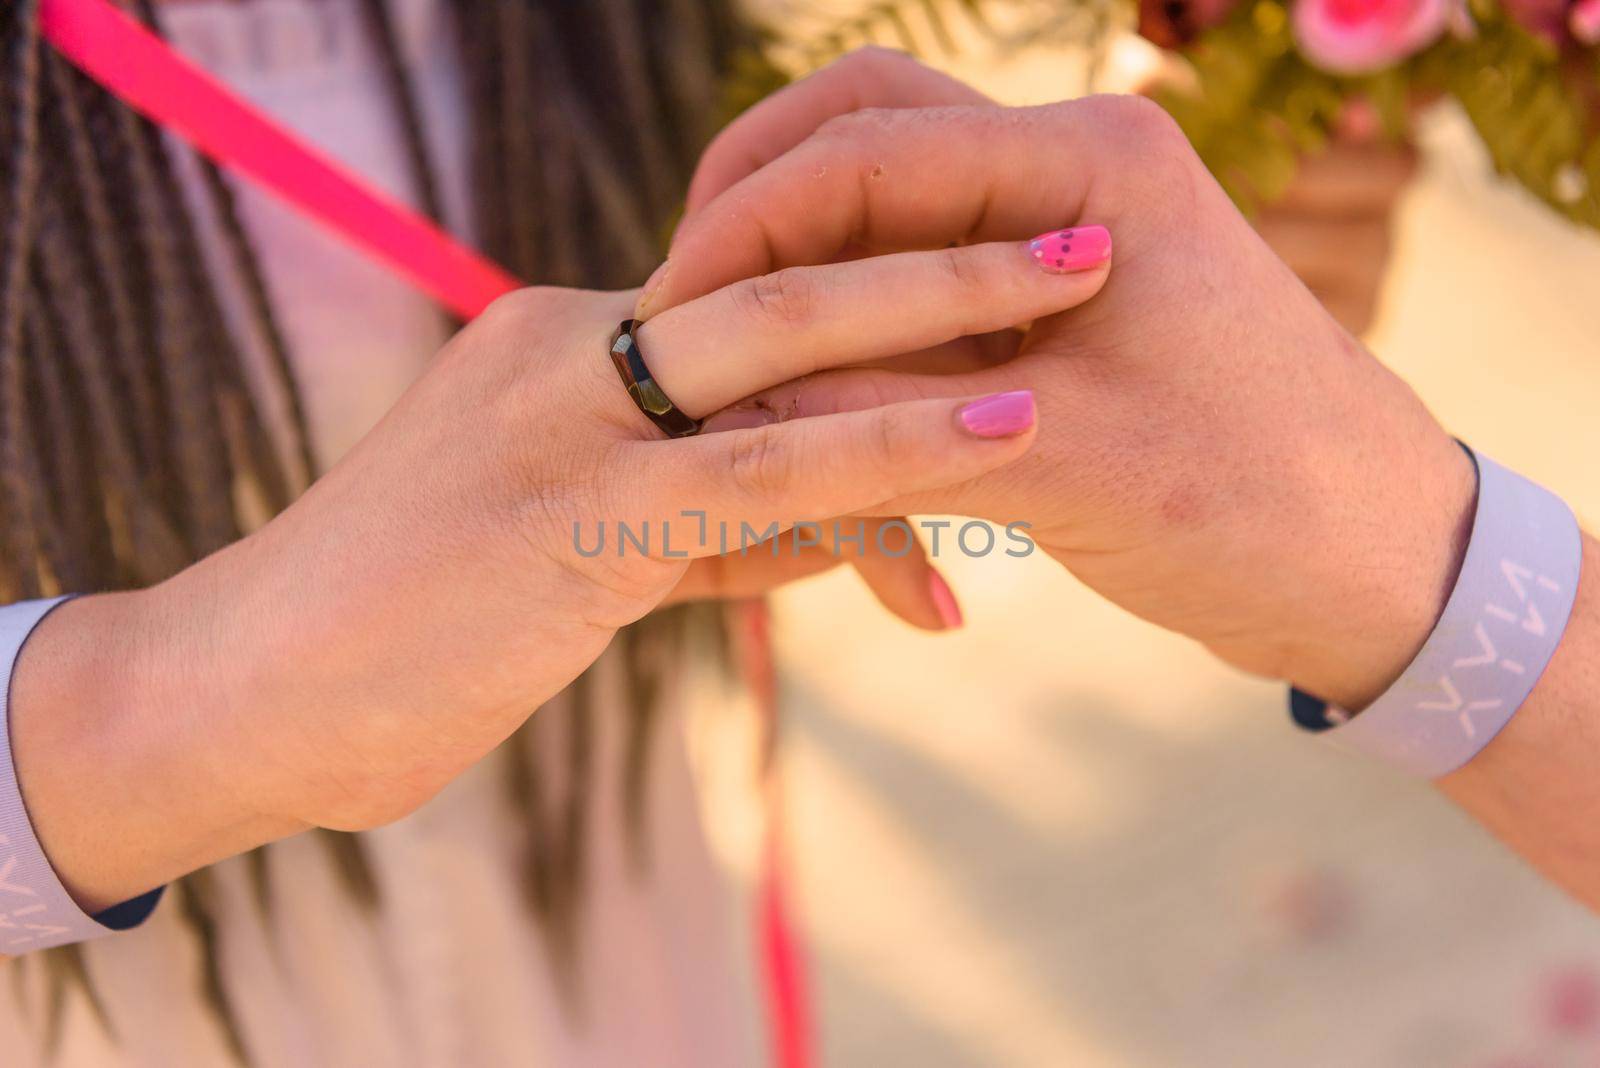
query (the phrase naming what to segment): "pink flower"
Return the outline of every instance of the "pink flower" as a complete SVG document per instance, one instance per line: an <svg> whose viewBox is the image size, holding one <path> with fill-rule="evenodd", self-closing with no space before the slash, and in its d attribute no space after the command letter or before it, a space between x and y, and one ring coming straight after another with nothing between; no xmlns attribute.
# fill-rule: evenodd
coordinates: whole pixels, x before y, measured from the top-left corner
<svg viewBox="0 0 1600 1068"><path fill-rule="evenodd" d="M1572 5L1567 20L1568 28L1573 37L1582 45L1592 46L1600 42L1600 0L1577 0Z"/></svg>
<svg viewBox="0 0 1600 1068"><path fill-rule="evenodd" d="M1138 33L1162 48L1175 49L1188 44L1204 31L1224 21L1236 5L1237 0L1139 0L1138 17Z"/></svg>
<svg viewBox="0 0 1600 1068"><path fill-rule="evenodd" d="M1292 14L1293 27L1302 53L1315 65L1334 74L1358 74L1372 72L1402 60L1432 43L1445 29L1453 0L1296 0Z"/></svg>

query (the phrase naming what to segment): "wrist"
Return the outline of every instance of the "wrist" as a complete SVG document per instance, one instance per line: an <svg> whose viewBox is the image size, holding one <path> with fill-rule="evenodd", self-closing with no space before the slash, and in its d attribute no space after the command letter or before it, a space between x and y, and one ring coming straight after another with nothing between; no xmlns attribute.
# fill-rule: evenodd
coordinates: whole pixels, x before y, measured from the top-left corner
<svg viewBox="0 0 1600 1068"><path fill-rule="evenodd" d="M1405 464L1384 465L1406 476L1397 491L1373 496L1394 506L1370 511L1362 525L1372 536L1364 540L1346 528L1332 531L1337 542L1317 555L1334 565L1319 595L1302 608L1302 635L1284 676L1289 682L1340 707L1357 712L1373 702L1400 677L1431 635L1455 586L1472 532L1478 479L1470 456L1441 432L1427 447L1408 457ZM1355 506L1359 512L1370 502L1364 497Z"/></svg>
<svg viewBox="0 0 1600 1068"><path fill-rule="evenodd" d="M162 885L183 874L292 831L255 811L239 787L244 769L228 742L227 711L218 699L219 666L206 654L202 628L176 604L170 584L148 590L81 597L62 605L39 625L20 655L11 683L11 743L19 784L35 832L62 884L85 911L96 911Z"/></svg>

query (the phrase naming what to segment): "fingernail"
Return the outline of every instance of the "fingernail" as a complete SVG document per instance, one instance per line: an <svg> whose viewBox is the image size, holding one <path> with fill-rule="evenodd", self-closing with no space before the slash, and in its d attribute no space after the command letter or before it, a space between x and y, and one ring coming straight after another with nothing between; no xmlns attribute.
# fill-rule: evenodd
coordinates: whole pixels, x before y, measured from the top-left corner
<svg viewBox="0 0 1600 1068"><path fill-rule="evenodd" d="M1098 225L1076 227L1049 232L1028 241L1028 251L1038 266L1047 272L1057 274L1073 273L1098 266L1110 260L1112 249L1111 236L1106 228Z"/></svg>
<svg viewBox="0 0 1600 1068"><path fill-rule="evenodd" d="M984 438L1004 438L1022 433L1034 426L1036 415L1032 390L1019 390L996 394L973 402L960 409L959 418L965 428L974 435Z"/></svg>
<svg viewBox="0 0 1600 1068"><path fill-rule="evenodd" d="M636 306L636 317L641 316L644 312L667 275L670 264L670 257L653 271L644 284Z"/></svg>
<svg viewBox="0 0 1600 1068"><path fill-rule="evenodd" d="M707 433L756 428L778 422L777 412L765 407L749 407L723 410L709 417L702 423L701 433Z"/></svg>
<svg viewBox="0 0 1600 1068"><path fill-rule="evenodd" d="M963 625L963 616L952 590L940 574L934 570L929 570L928 575L929 591L944 629L955 629Z"/></svg>

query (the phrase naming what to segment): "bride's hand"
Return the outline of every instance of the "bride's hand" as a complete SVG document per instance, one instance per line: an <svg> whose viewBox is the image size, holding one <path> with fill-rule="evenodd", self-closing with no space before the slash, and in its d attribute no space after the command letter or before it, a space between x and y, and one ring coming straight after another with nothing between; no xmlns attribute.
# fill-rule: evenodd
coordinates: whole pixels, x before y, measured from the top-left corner
<svg viewBox="0 0 1600 1068"><path fill-rule="evenodd" d="M608 337L633 306L636 294L527 289L502 299L461 332L356 448L266 527L152 589L70 601L41 624L21 656L12 693L15 762L42 842L80 903L105 905L303 825L365 829L406 814L491 749L599 655L616 630L653 609L700 558L745 535L873 508L881 501L972 478L1022 456L1034 438L1032 397L911 399L815 419L667 440L630 400L608 355ZM636 334L655 381L695 419L793 377L1068 308L1099 288L1104 270L1063 277L1038 270L1020 245L1008 242L791 271L734 283L657 316Z"/></svg>
<svg viewBox="0 0 1600 1068"><path fill-rule="evenodd" d="M733 186L678 230L670 255L671 268L641 300L654 314L735 278L872 250L926 248L1103 225L1116 237L1116 266L1103 293L1080 309L1034 321L1007 364L954 374L902 375L866 368L828 372L770 391L758 399L766 409L803 417L907 398L1010 388L1034 388L1044 417L1039 444L1014 466L964 485L886 503L887 510L951 512L1030 522L1037 542L1093 587L1137 614L1196 638L1236 665L1296 682L1347 707L1361 707L1400 673L1430 631L1453 581L1475 494L1471 463L1407 387L1349 337L1240 217L1165 113L1142 98L1101 97L1030 109L863 110L827 123L806 141ZM1046 237L1041 251L1053 256L1062 238Z"/></svg>

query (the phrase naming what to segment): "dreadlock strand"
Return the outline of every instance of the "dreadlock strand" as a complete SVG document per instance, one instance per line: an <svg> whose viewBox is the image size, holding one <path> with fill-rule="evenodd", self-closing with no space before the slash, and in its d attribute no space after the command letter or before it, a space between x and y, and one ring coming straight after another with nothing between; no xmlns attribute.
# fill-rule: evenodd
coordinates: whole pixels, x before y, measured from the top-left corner
<svg viewBox="0 0 1600 1068"><path fill-rule="evenodd" d="M25 393L32 401L29 407L27 452L32 459L28 476L38 494L32 511L39 517L41 551L56 591L94 588L95 568L109 553L109 538L96 538L106 530L83 487L95 484L92 469L87 468L80 439L72 432L77 429L60 364L50 356L57 350L46 335L43 315L29 315L24 359Z"/></svg>
<svg viewBox="0 0 1600 1068"><path fill-rule="evenodd" d="M575 713L568 717L565 767L570 786L562 821L563 861L569 873L564 882L567 892L566 911L575 916L580 906L587 868L589 810L586 801L594 777L593 757L596 721L591 677L584 675L578 684L574 698Z"/></svg>
<svg viewBox="0 0 1600 1068"><path fill-rule="evenodd" d="M705 0L667 0L663 5L652 0L637 0L634 9L647 37L662 45L643 54L651 76L651 84L667 112L667 123L687 133L672 144L679 173L692 173L699 147L709 141L715 129L722 71L704 61L706 56L719 54L712 46L712 27ZM670 23L674 32L662 32L662 22Z"/></svg>
<svg viewBox="0 0 1600 1068"><path fill-rule="evenodd" d="M157 583L182 567L192 557L180 535L176 519L164 513L157 495L144 491L144 479L134 465L132 442L122 421L103 349L89 333L90 318L82 291L73 284L83 265L73 257L71 244L61 239L58 227L42 227L37 255L39 284L33 294L33 313L45 321L44 335L54 347L50 358L64 359L83 388L89 420L94 432L90 440L99 446L100 465L111 475L111 483L102 487L103 509L128 544L127 560L129 576L139 583ZM47 213L55 207L48 199L43 206ZM84 486L79 491L92 494L93 486Z"/></svg>
<svg viewBox="0 0 1600 1068"><path fill-rule="evenodd" d="M320 829L316 833L326 848L333 863L336 875L358 905L370 910L376 909L381 901L381 889L367 857L363 839L356 834Z"/></svg>
<svg viewBox="0 0 1600 1068"><path fill-rule="evenodd" d="M571 210L551 213L545 225L545 269L550 280L572 285L585 276L582 235L585 231L588 212L585 195L580 186L573 133L560 129L559 108L546 94L537 105L550 135L542 146L538 158L531 163L535 171L530 180L542 203L569 205ZM524 211L532 211L528 205L523 205Z"/></svg>
<svg viewBox="0 0 1600 1068"><path fill-rule="evenodd" d="M149 149L162 161L155 173L158 182L157 199L170 226L170 250L176 254L171 266L195 299L179 334L179 343L191 347L189 358L202 365L194 386L209 391L200 414L209 439L220 446L204 466L206 477L213 479L218 491L208 499L211 505L198 513L201 555L231 542L242 534L240 493L251 488L261 492L267 516L285 507L291 497L281 455L268 433L245 373L242 350L233 341L205 271L206 266L191 216L162 141L158 136L150 138Z"/></svg>
<svg viewBox="0 0 1600 1068"><path fill-rule="evenodd" d="M473 225L478 243L488 255L525 277L532 277L506 248L506 237L511 231L507 209L508 200L504 164L506 153L501 108L503 93L501 85L503 42L498 32L499 3L449 4L460 46L470 114L469 171Z"/></svg>
<svg viewBox="0 0 1600 1068"><path fill-rule="evenodd" d="M190 212L163 139L154 124L140 123L151 156L160 163L153 172L162 213L168 224L169 250L175 254L172 265L186 290L195 297L182 325L182 343L195 346L190 355L204 370L198 383L211 389L203 413L212 440L221 444L207 471L222 491L215 496L213 506L201 511L202 555L237 539L242 533L235 497L241 475L266 494L268 506L275 512L288 504L288 481L248 383L242 351L229 332ZM140 8L148 17L154 13L150 0L140 0Z"/></svg>
<svg viewBox="0 0 1600 1068"><path fill-rule="evenodd" d="M13 148L6 165L5 229L0 248L0 459L0 482L6 494L4 533L12 582L23 598L37 596L41 590L38 575L39 541L32 514L34 501L28 479L28 454L24 424L25 402L22 346L25 326L27 281L33 234L36 226L36 203L40 169L38 157L39 49L37 0L17 0L21 25L7 57L8 69L19 72L13 97L7 101L3 133Z"/></svg>
<svg viewBox="0 0 1600 1068"><path fill-rule="evenodd" d="M249 457L250 465L242 468L268 488L279 509L287 504L287 483L277 452L272 447L249 386L241 347L234 343L210 278L193 216L188 207L176 173L167 157L168 149L153 125L148 125L154 153L163 161L155 174L166 203L168 218L176 224L173 234L179 266L197 297L202 355L210 360L223 428L240 436L233 453ZM214 162L185 147L200 172L202 187L216 211L233 266L239 270L241 283L247 286L254 275L262 308L269 304L250 241L246 240L231 193ZM276 323L268 323L265 340L277 339L279 385L293 385L293 376ZM136 12L152 33L165 38L154 0L134 0ZM240 534L236 521L230 523L229 541ZM227 416L235 416L232 426Z"/></svg>
<svg viewBox="0 0 1600 1068"><path fill-rule="evenodd" d="M275 388L284 401L291 438L290 447L299 470L297 484L303 488L318 476L309 424L284 335L272 307L260 261L241 220L232 188L216 163L202 158L199 162L202 187L217 222L224 249L242 291L253 326L268 356L267 366ZM257 412L245 412L251 426L262 432L250 432L250 468L261 480L274 511L282 509L295 496L268 440Z"/></svg>
<svg viewBox="0 0 1600 1068"><path fill-rule="evenodd" d="M160 153L159 134L145 120L126 110L118 115L133 177L131 206L150 271L160 371L171 417L169 439L185 511L183 532L196 558L226 544L233 526L230 481L225 465L227 452L213 398L211 363L200 356L199 324L193 307L178 307L176 294L190 292L175 244L175 223L157 173L167 162Z"/></svg>
<svg viewBox="0 0 1600 1068"><path fill-rule="evenodd" d="M525 278L560 285L574 284L541 258L539 245L545 225L540 217L552 202L527 195L535 187L540 153L533 125L506 120L534 101L542 99L535 84L530 56L534 32L532 8L525 2L504 2L497 4L497 28L504 42L498 50L500 63L498 83L500 98L497 103L503 122L505 215L508 223L502 239L513 269Z"/></svg>
<svg viewBox="0 0 1600 1068"><path fill-rule="evenodd" d="M95 458L90 399L72 366L93 366L92 380L112 386L102 392L102 422L110 429L103 442L120 456L123 477L132 485L138 477L133 470L147 461L136 429L149 422L148 405L137 400L137 384L118 373L122 368L102 355L129 348L131 316L117 314L116 305L127 305L126 286L106 284L106 242L112 237L103 205L96 221L97 179L64 60L47 51L41 126L48 131L44 161L54 177L41 191L41 222L36 243L30 323L29 393L37 407L33 447L42 462L48 492L40 512L49 516L41 526L46 553L61 590L101 589L121 585L107 513L100 494L101 474ZM57 313L52 287L71 308L64 316ZM116 411L106 411L106 394L119 397ZM131 422L132 434L121 426Z"/></svg>
<svg viewBox="0 0 1600 1068"><path fill-rule="evenodd" d="M175 889L180 914L198 943L200 963L200 993L219 1028L231 1059L239 1065L248 1065L250 1061L245 1049L240 1021L222 978L219 929L209 900L214 889L210 873L204 868L185 877Z"/></svg>
<svg viewBox="0 0 1600 1068"><path fill-rule="evenodd" d="M658 257L649 210L622 176L628 170L622 166L626 145L603 140L607 125L580 89L567 58L555 44L548 31L533 34L534 60L543 74L541 99L547 98L574 133L573 141L582 181L580 186L597 216L585 232L605 236L609 243L589 241L589 272L603 277L563 283L579 285L637 284L646 276ZM548 23L535 11L535 31L544 31ZM651 176L657 181L671 181L671 174Z"/></svg>
<svg viewBox="0 0 1600 1068"><path fill-rule="evenodd" d="M526 844L521 860L524 899L543 936L543 945L552 963L559 993L569 1010L582 1012L577 979L578 925L587 829L587 788L590 771L591 672L585 672L559 698L534 714L545 722L543 732L562 731L567 742L560 794L545 785L535 740L541 732L527 729L517 732L506 746L507 782L512 802L526 827Z"/></svg>
<svg viewBox="0 0 1600 1068"><path fill-rule="evenodd" d="M108 354L135 401L126 417L135 441L143 447L135 462L156 493L164 514L178 518L174 531L183 532L185 482L178 475L178 437L163 363L165 356L156 298L157 284L146 250L141 203L135 189L142 179L129 142L125 107L94 83L74 75L74 83L92 154L91 168L105 197L110 227L104 269L108 288L124 287L130 295L132 305L127 327L134 339L134 347L125 351L114 349Z"/></svg>
<svg viewBox="0 0 1600 1068"><path fill-rule="evenodd" d="M259 258L243 225L234 191L214 160L201 156L195 158L202 189L218 227L226 257L240 285L255 332L266 350L273 385L285 402L292 436L290 448L301 471L301 486L309 484L317 475L309 428L285 338L272 308ZM284 508L293 495L248 391L236 346L223 344L218 351L235 357L221 363L226 392L233 394L242 426L236 431L246 437L248 455L245 466L262 485L273 511ZM165 37L153 0L137 0L138 14L154 33ZM191 228L180 239L189 246L187 260L198 268L201 257ZM226 328L219 314L207 317L213 334L226 335ZM168 180L169 196L181 198L175 182ZM180 210L174 214L187 221L187 213Z"/></svg>
<svg viewBox="0 0 1600 1068"><path fill-rule="evenodd" d="M119 230L106 189L105 166L100 159L84 113L85 80L60 56L51 52L44 57L56 119L63 135L57 138L58 174L73 179L81 196L83 230L93 254L95 264L84 280L104 294L97 302L97 313L109 319L107 349L116 355L118 385L128 396L134 442L143 465L159 463L162 453L159 435L159 411L155 378L142 365L136 354L145 348L147 340L140 329L136 304L115 238Z"/></svg>
<svg viewBox="0 0 1600 1068"><path fill-rule="evenodd" d="M50 466L59 458L40 449L40 441L48 442L51 436L40 392L37 351L34 347L36 316L30 314L20 362L22 373L20 389L23 399L17 431L23 463L23 474L29 496L26 506L38 548L37 574L41 593L54 594L73 587L65 584L79 573L84 557L76 552L61 528L57 513Z"/></svg>
<svg viewBox="0 0 1600 1068"><path fill-rule="evenodd" d="M32 993L30 989L29 980L33 969L32 958L26 956L12 959L8 965L11 975L12 995L24 1018L32 1018Z"/></svg>
<svg viewBox="0 0 1600 1068"><path fill-rule="evenodd" d="M604 77L610 81L610 91L619 94L621 107L610 111L609 125L618 130L616 136L638 156L638 165L625 172L636 176L637 198L653 218L670 215L678 198L673 185L655 180L655 175L672 173L676 169L665 138L660 95L650 76L648 40L632 0L598 0L593 6L599 21L591 47L609 52L614 61L610 64L596 63L585 66L591 78ZM572 15L584 12L585 6L567 8Z"/></svg>
<svg viewBox="0 0 1600 1068"><path fill-rule="evenodd" d="M624 706L627 727L624 738L622 777L624 822L628 831L629 859L636 871L645 869L649 858L649 841L645 826L645 814L649 780L649 758L661 716L661 628L643 624L623 632L628 663L641 669L625 673L624 684L628 692Z"/></svg>
<svg viewBox="0 0 1600 1068"><path fill-rule="evenodd" d="M59 1054L65 1034L66 1006L72 994L81 994L96 1021L115 1042L116 1032L104 1003L93 983L87 968L82 946L77 943L55 948L46 956L46 1008L43 1046L47 1060L55 1060Z"/></svg>
<svg viewBox="0 0 1600 1068"><path fill-rule="evenodd" d="M394 107L408 166L419 208L433 221L442 223L444 218L434 169L431 163L418 98L407 75L398 37L385 0L359 0L359 8L368 36L376 47L382 77Z"/></svg>
<svg viewBox="0 0 1600 1068"><path fill-rule="evenodd" d="M262 848L257 848L245 853L243 857L252 898L262 919L270 919L273 914L274 894L268 851Z"/></svg>

